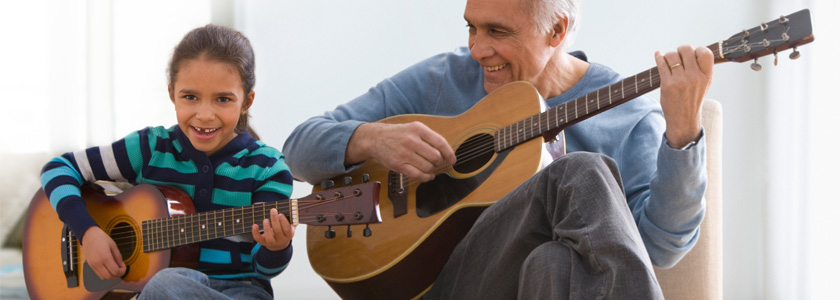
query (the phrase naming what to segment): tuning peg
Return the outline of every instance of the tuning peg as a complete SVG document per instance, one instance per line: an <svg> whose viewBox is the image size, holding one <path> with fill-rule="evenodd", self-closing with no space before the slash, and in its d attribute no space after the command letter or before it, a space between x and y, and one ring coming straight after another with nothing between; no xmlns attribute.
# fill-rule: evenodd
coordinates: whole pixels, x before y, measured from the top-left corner
<svg viewBox="0 0 840 300"><path fill-rule="evenodd" d="M362 175L362 179L363 183L365 183L369 182L370 177L369 174L366 173Z"/></svg>
<svg viewBox="0 0 840 300"><path fill-rule="evenodd" d="M328 228L325 232L325 236L327 239L331 239L335 237L336 233L335 232L331 227L332 226L328 226Z"/></svg>
<svg viewBox="0 0 840 300"><path fill-rule="evenodd" d="M763 68L762 67L758 62L758 58L755 58L754 64L753 62L751 65L751 69L755 71L759 71Z"/></svg>
<svg viewBox="0 0 840 300"><path fill-rule="evenodd" d="M325 190L330 189L333 187L334 187L334 181L332 180L326 180L321 183L321 188Z"/></svg>
<svg viewBox="0 0 840 300"><path fill-rule="evenodd" d="M795 48L794 46L793 51L789 56L789 57L791 60L795 60L799 58L800 56L800 54L796 46Z"/></svg>
<svg viewBox="0 0 840 300"><path fill-rule="evenodd" d="M369 226L369 224L366 224L366 228L363 231L363 236L368 237L370 237L372 235L372 231Z"/></svg>
<svg viewBox="0 0 840 300"><path fill-rule="evenodd" d="M349 186L352 182L352 177L350 176L346 176L343 178L343 182L344 186Z"/></svg>
<svg viewBox="0 0 840 300"><path fill-rule="evenodd" d="M781 16L780 17L779 22L782 24L786 24L788 21L788 19L783 15Z"/></svg>
<svg viewBox="0 0 840 300"><path fill-rule="evenodd" d="M348 239L350 237L352 237L352 233L351 226L349 225L347 225L347 235Z"/></svg>
<svg viewBox="0 0 840 300"><path fill-rule="evenodd" d="M778 57L777 52L774 51L774 66L777 66L778 64Z"/></svg>

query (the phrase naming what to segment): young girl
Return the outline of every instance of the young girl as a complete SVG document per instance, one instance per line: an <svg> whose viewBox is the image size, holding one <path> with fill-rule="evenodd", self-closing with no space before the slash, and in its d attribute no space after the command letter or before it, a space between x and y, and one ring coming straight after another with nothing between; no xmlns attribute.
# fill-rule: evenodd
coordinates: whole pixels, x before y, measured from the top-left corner
<svg viewBox="0 0 840 300"><path fill-rule="evenodd" d="M145 128L109 145L64 154L47 163L42 172L42 185L60 219L67 224L81 242L88 263L101 279L119 279L127 270L114 241L95 222L87 211L79 187L85 182L103 180L176 186L190 194L197 212L207 211L289 198L292 190L292 177L280 152L255 139L248 131L248 110L255 96L254 54L248 39L239 32L217 25L208 25L190 31L175 48L168 69L168 91L177 115L177 126ZM140 295L140 299L182 298L187 299L272 299L273 295L269 280L284 270L292 255L291 241L295 227L273 208L269 219L263 220L264 233L260 233L258 224L252 225L252 234L201 242L198 269L169 268L157 273L146 285Z"/></svg>

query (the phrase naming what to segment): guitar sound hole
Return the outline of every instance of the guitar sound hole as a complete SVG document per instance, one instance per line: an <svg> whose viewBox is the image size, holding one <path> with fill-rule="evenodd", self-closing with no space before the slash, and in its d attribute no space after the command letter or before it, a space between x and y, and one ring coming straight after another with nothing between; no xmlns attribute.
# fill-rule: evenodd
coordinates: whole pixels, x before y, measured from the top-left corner
<svg viewBox="0 0 840 300"><path fill-rule="evenodd" d="M458 148L455 152L457 160L456 164L452 167L458 172L463 173L471 173L483 167L493 157L494 151L493 143L494 139L492 135L484 133L473 136L468 139L462 144Z"/></svg>
<svg viewBox="0 0 840 300"><path fill-rule="evenodd" d="M131 224L125 222L117 223L111 231L110 235L117 245L119 251L122 256L123 260L129 260L133 256L136 246L137 241L136 237L135 232Z"/></svg>

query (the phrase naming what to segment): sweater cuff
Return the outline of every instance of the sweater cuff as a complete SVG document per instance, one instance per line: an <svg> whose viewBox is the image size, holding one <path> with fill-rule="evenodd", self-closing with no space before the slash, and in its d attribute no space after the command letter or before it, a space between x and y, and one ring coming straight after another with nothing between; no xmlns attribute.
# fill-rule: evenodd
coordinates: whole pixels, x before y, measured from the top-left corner
<svg viewBox="0 0 840 300"><path fill-rule="evenodd" d="M273 251L261 245L260 246L255 257L255 259L260 266L267 268L278 268L286 265L290 260L292 256L293 250L291 241L286 248L277 251Z"/></svg>
<svg viewBox="0 0 840 300"><path fill-rule="evenodd" d="M97 224L90 215L87 210L83 198L76 196L70 196L59 203L60 206L57 210L59 217L59 219L67 225L76 237L80 244L83 239L83 236L87 229L94 226L98 226Z"/></svg>

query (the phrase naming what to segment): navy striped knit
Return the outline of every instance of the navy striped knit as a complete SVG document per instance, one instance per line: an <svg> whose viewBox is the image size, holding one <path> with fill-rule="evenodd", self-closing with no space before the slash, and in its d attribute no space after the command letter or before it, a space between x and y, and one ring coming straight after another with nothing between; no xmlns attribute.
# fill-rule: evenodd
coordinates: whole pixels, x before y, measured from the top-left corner
<svg viewBox="0 0 840 300"><path fill-rule="evenodd" d="M85 182L93 182L100 180L174 186L186 191L192 197L197 213L258 203L288 199L292 191L292 176L285 163L283 153L253 138L246 132L238 135L230 142L210 157L194 148L178 126L166 127L149 127L133 133L109 145L64 154L51 160L43 168L41 178L43 188L61 220L67 224L80 240L87 229L97 225L86 210L84 201L80 196L79 187ZM284 270L292 256L292 245L281 251L271 251L256 243L250 233L242 235L200 242L201 251L199 269L213 278L222 279L257 278L270 288L268 280Z"/></svg>

